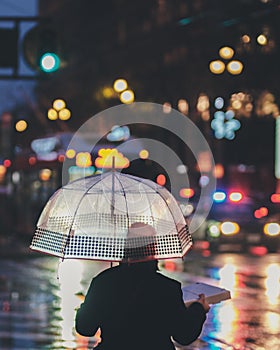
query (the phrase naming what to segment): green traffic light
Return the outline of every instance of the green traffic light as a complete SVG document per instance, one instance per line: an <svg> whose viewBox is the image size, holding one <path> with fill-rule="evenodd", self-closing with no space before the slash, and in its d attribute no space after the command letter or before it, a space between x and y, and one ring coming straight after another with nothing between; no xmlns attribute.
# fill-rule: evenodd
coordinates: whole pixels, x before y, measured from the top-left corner
<svg viewBox="0 0 280 350"><path fill-rule="evenodd" d="M60 60L58 56L56 54L48 52L48 53L43 54L40 60L40 69L45 72L47 72L47 73L56 71L60 66Z"/></svg>

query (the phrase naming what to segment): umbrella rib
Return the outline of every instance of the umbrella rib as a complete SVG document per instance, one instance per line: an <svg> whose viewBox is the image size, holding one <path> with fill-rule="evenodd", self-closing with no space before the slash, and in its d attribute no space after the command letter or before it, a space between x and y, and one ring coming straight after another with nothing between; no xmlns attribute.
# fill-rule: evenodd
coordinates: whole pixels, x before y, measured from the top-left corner
<svg viewBox="0 0 280 350"><path fill-rule="evenodd" d="M146 197L148 200L150 210L152 219L154 224L154 222L155 222L153 214L152 209L151 203L147 195L147 192L145 192ZM135 177L131 175L127 174L128 176L129 177L136 181L140 183L142 183L143 181L141 181ZM153 189L152 186L148 186L150 185L146 183L146 182L145 180L144 182L149 188ZM150 192L153 193L153 192L154 191Z"/></svg>
<svg viewBox="0 0 280 350"><path fill-rule="evenodd" d="M82 201L87 194L88 194L89 190L99 182L103 179L100 176L100 179L95 183L88 187L86 191L84 192L79 201L74 212L73 216L69 229L67 237L63 250L62 255L63 253L63 258L64 258L66 247L69 245L72 232L72 229L76 215L77 212L79 208Z"/></svg>
<svg viewBox="0 0 280 350"><path fill-rule="evenodd" d="M162 194L158 191L157 192L164 201L165 202L170 213L172 217L174 222L176 223L176 221L172 211L171 210L166 200ZM148 187L153 189L152 185L150 184L148 179L145 180L148 180L143 182L148 186ZM130 175L128 175L136 181L140 182L141 183L140 179L137 178ZM162 187L163 189L165 188L163 187Z"/></svg>
<svg viewBox="0 0 280 350"><path fill-rule="evenodd" d="M122 183L118 177L117 179L120 185L121 186L125 201L126 207L126 212L128 223L127 227L128 226L129 228L130 224L130 223L128 211L128 207L126 193L124 189L124 187Z"/></svg>

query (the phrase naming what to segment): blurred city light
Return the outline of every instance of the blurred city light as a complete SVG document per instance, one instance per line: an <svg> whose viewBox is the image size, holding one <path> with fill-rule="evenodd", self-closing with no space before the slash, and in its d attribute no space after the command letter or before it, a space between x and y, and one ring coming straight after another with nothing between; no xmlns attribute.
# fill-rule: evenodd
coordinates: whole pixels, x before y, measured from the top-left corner
<svg viewBox="0 0 280 350"><path fill-rule="evenodd" d="M280 235L280 224L276 222L272 222L270 223L266 223L264 227L264 232L266 235L273 236Z"/></svg>
<svg viewBox="0 0 280 350"><path fill-rule="evenodd" d="M60 65L60 60L58 56L54 53L52 53L48 52L43 55L40 60L40 67L42 71L49 73L49 72L53 72L59 69Z"/></svg>
<svg viewBox="0 0 280 350"><path fill-rule="evenodd" d="M243 199L243 194L240 192L231 192L228 197L230 198L228 199L232 202L238 203L239 202Z"/></svg>
<svg viewBox="0 0 280 350"><path fill-rule="evenodd" d="M106 148L103 148L98 151L98 156L95 160L95 166L98 168L118 168L122 169L123 168L127 168L130 164L129 159L127 158L115 148L111 149L111 148L104 149Z"/></svg>
<svg viewBox="0 0 280 350"><path fill-rule="evenodd" d="M76 151L72 149L68 149L66 152L66 157L70 159L73 159L76 155Z"/></svg>
<svg viewBox="0 0 280 350"><path fill-rule="evenodd" d="M16 131L21 132L22 132L26 130L28 125L26 121L24 120L20 120L16 122L15 127Z"/></svg>
<svg viewBox="0 0 280 350"><path fill-rule="evenodd" d="M184 99L179 99L178 102L178 110L183 114L187 115L189 111L189 106L188 102Z"/></svg>
<svg viewBox="0 0 280 350"><path fill-rule="evenodd" d="M268 215L268 209L266 207L262 207L260 208L255 210L254 212L254 216L258 219L259 219Z"/></svg>
<svg viewBox="0 0 280 350"><path fill-rule="evenodd" d="M120 95L120 101L125 104L129 104L133 102L134 102L134 97L135 99L134 93L131 89L123 91Z"/></svg>
<svg viewBox="0 0 280 350"><path fill-rule="evenodd" d="M125 141L129 139L130 135L130 129L126 126L124 126L114 125L111 129L107 136L107 140L112 142L116 142Z"/></svg>
<svg viewBox="0 0 280 350"><path fill-rule="evenodd" d="M186 174L187 172L187 166L183 164L181 164L177 166L176 169L179 174Z"/></svg>
<svg viewBox="0 0 280 350"><path fill-rule="evenodd" d="M215 221L211 220L210 219L208 226L208 230L211 237L215 237L216 238L220 236L220 222Z"/></svg>
<svg viewBox="0 0 280 350"><path fill-rule="evenodd" d="M228 110L224 112L220 110L214 113L214 117L212 121L211 122L211 127L214 131L214 134L217 139L220 139L225 138L229 140L233 140L235 137L235 131L239 130L241 126L240 120L234 119L235 114L233 110Z"/></svg>
<svg viewBox="0 0 280 350"><path fill-rule="evenodd" d="M105 98L109 99L113 97L114 97L114 89L113 89L110 87L105 87L102 89L102 93Z"/></svg>
<svg viewBox="0 0 280 350"><path fill-rule="evenodd" d="M156 179L157 184L161 185L159 186L164 186L166 183L166 178L164 174L159 174Z"/></svg>
<svg viewBox="0 0 280 350"><path fill-rule="evenodd" d="M202 188L207 186L209 184L210 180L208 175L202 175L199 179L199 184Z"/></svg>
<svg viewBox="0 0 280 350"><path fill-rule="evenodd" d="M232 58L234 54L234 50L230 47L226 46L224 47L223 47L219 50L219 54L222 58L226 59L230 59Z"/></svg>
<svg viewBox="0 0 280 350"><path fill-rule="evenodd" d="M215 163L214 174L215 178L217 179L221 179L224 175L224 167L221 163L217 163L216 165Z"/></svg>
<svg viewBox="0 0 280 350"><path fill-rule="evenodd" d="M0 165L0 177L6 174L7 169L6 168L4 165Z"/></svg>
<svg viewBox="0 0 280 350"><path fill-rule="evenodd" d="M73 181L80 178L84 178L85 176L89 176L94 175L95 171L95 167L94 166L90 166L85 168L83 168L76 166L70 166L68 170L69 177L69 181Z"/></svg>
<svg viewBox="0 0 280 350"><path fill-rule="evenodd" d="M172 107L171 103L167 102L166 102L164 103L163 104L163 112L167 114L171 113L172 109Z"/></svg>
<svg viewBox="0 0 280 350"><path fill-rule="evenodd" d="M264 46L262 45L266 45L268 41L265 35L262 34L258 36L257 39L258 44Z"/></svg>
<svg viewBox="0 0 280 350"><path fill-rule="evenodd" d="M70 119L71 115L71 113L69 109L65 108L64 108L58 112L58 116L60 120L66 121L66 120Z"/></svg>
<svg viewBox="0 0 280 350"><path fill-rule="evenodd" d="M66 104L64 100L60 99L57 99L53 101L53 108L58 111L59 111L66 107Z"/></svg>
<svg viewBox="0 0 280 350"><path fill-rule="evenodd" d="M213 195L213 200L218 203L221 203L225 201L226 199L226 193L222 191L216 191Z"/></svg>
<svg viewBox="0 0 280 350"><path fill-rule="evenodd" d="M115 80L115 81L113 85L114 90L117 92L121 92L127 89L128 85L127 81L124 79L119 79Z"/></svg>
<svg viewBox="0 0 280 350"><path fill-rule="evenodd" d="M215 60L210 62L209 67L210 71L214 74L222 74L224 72L225 68L225 63L220 60Z"/></svg>
<svg viewBox="0 0 280 350"><path fill-rule="evenodd" d="M240 228L238 224L234 222L226 221L221 224L221 231L224 235L228 235L237 234L240 230Z"/></svg>
<svg viewBox="0 0 280 350"><path fill-rule="evenodd" d="M49 181L50 178L52 174L52 171L49 169L42 169L41 171L40 169L39 176L40 180L45 181Z"/></svg>
<svg viewBox="0 0 280 350"><path fill-rule="evenodd" d="M271 202L276 203L280 203L280 193L276 193L272 194L270 198L271 200Z"/></svg>
<svg viewBox="0 0 280 350"><path fill-rule="evenodd" d="M47 115L48 119L53 121L54 120L61 119L59 120L65 121L69 120L71 117L71 111L67 108L66 107L66 102L62 99L55 99L52 104L52 108L49 108L48 111Z"/></svg>
<svg viewBox="0 0 280 350"><path fill-rule="evenodd" d="M214 105L216 109L222 109L224 106L224 99L221 97L217 97L214 101Z"/></svg>
<svg viewBox="0 0 280 350"><path fill-rule="evenodd" d="M31 165L35 165L37 161L37 158L34 156L30 156L28 160L29 164Z"/></svg>
<svg viewBox="0 0 280 350"><path fill-rule="evenodd" d="M139 153L139 157L142 159L147 159L149 157L149 153L148 150L144 149L142 149Z"/></svg>
<svg viewBox="0 0 280 350"><path fill-rule="evenodd" d="M251 39L249 35L245 34L244 34L241 39L242 39L243 43L247 44L250 43Z"/></svg>
<svg viewBox="0 0 280 350"><path fill-rule="evenodd" d="M181 188L179 192L180 197L185 198L191 198L193 197L195 192L194 191L192 188Z"/></svg>
<svg viewBox="0 0 280 350"><path fill-rule="evenodd" d="M208 98L208 96L204 94L200 94L200 96L198 98L196 107L198 111L198 112L202 113L208 110L210 106L209 96Z"/></svg>
<svg viewBox="0 0 280 350"><path fill-rule="evenodd" d="M85 168L91 166L92 164L91 156L89 152L78 152L76 156L76 165L79 167Z"/></svg>
<svg viewBox="0 0 280 350"><path fill-rule="evenodd" d="M3 165L7 168L9 168L10 167L12 163L10 159L6 159L3 161Z"/></svg>
<svg viewBox="0 0 280 350"><path fill-rule="evenodd" d="M58 113L54 108L50 108L48 111L48 114L47 115L49 120L54 120L58 119Z"/></svg>
<svg viewBox="0 0 280 350"><path fill-rule="evenodd" d="M280 269L279 264L274 263L270 263L267 267L266 271L267 277L265 281L265 287L266 289L265 294L268 298L269 299L269 303L273 305L277 305L280 294ZM267 323L272 329L274 334L277 334L278 332L280 321L279 315L278 315L274 312L268 314L268 318Z"/></svg>
<svg viewBox="0 0 280 350"><path fill-rule="evenodd" d="M228 72L234 75L237 75L241 73L243 69L243 65L240 61L236 60L232 60L234 61L230 61L227 65L227 68Z"/></svg>

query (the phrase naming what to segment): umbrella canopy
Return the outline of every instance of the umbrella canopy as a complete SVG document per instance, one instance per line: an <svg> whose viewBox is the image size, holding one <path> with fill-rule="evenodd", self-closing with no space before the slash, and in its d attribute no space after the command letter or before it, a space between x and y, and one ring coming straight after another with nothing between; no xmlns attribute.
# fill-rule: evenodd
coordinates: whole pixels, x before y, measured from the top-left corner
<svg viewBox="0 0 280 350"><path fill-rule="evenodd" d="M114 171L87 177L71 182L57 190L49 200L40 215L35 233L30 246L32 250L39 251L63 258L76 258L112 261L162 259L183 257L192 245L192 238L188 231L188 226L181 210L172 194L165 188L150 180Z"/></svg>

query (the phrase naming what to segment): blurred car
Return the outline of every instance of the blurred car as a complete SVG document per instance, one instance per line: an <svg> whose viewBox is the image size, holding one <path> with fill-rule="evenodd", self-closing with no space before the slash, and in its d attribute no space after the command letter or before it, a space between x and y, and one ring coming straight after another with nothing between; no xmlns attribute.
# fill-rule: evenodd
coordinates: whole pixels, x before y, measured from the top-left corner
<svg viewBox="0 0 280 350"><path fill-rule="evenodd" d="M263 207L252 198L245 197L240 193L235 192L236 197L220 193L221 197L216 196L208 216L204 223L193 233L194 247L207 247L212 251L240 251L244 252L255 246L265 246L269 252L274 252L278 250L280 246L280 236L279 215L275 215L267 218L268 209Z"/></svg>

